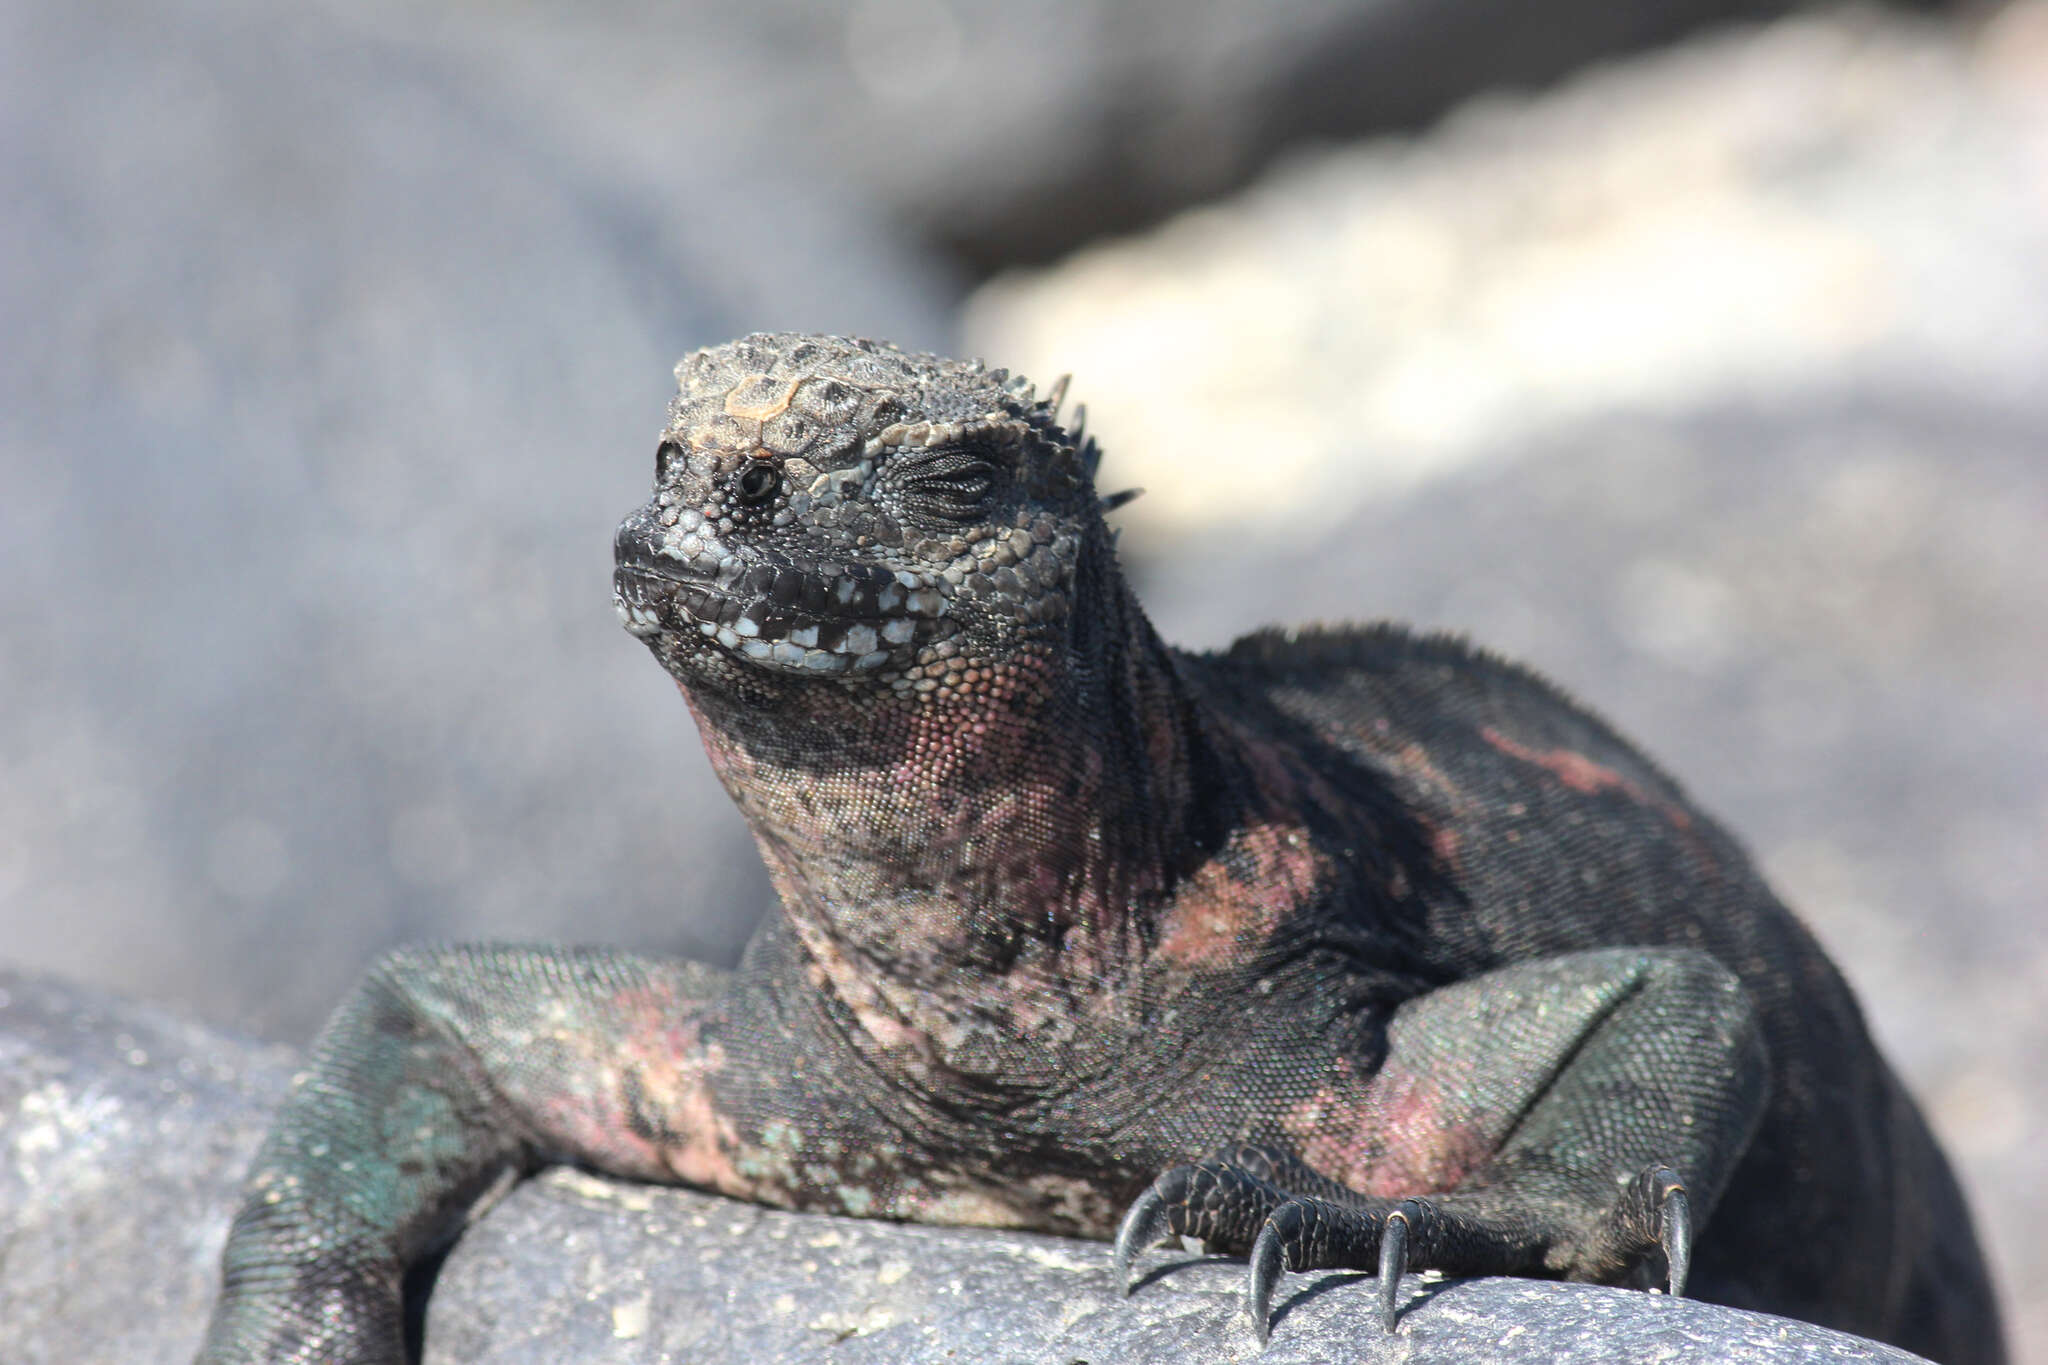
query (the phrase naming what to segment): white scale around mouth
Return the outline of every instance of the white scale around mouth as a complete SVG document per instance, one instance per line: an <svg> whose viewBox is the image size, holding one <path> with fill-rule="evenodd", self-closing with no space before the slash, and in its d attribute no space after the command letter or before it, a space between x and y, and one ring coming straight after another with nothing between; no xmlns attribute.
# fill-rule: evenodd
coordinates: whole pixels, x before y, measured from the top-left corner
<svg viewBox="0 0 2048 1365"><path fill-rule="evenodd" d="M862 622L845 627L836 646L822 645L822 623L815 621L793 627L779 638L763 637L761 621L746 614L729 626L698 618L678 594L673 603L677 614L694 622L699 632L735 654L757 662L826 674L875 671L890 662L894 652L885 646L907 645L915 636L917 620L903 615L877 624ZM636 591L630 593L623 587L615 591L614 607L627 631L646 639L665 630L660 607L641 599L638 581L634 579ZM877 604L887 608L904 607L932 619L945 614L948 604L942 594L922 585L905 595L894 584L882 593ZM842 578L838 597L850 600L852 582Z"/></svg>

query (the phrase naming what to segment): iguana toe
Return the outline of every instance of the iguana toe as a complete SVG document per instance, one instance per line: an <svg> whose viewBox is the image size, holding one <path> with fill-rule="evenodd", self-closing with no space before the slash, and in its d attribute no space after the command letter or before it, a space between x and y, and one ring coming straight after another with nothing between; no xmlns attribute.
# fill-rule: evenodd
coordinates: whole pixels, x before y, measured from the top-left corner
<svg viewBox="0 0 2048 1365"><path fill-rule="evenodd" d="M1146 1189L1133 1203L1120 1226L1113 1248L1113 1271L1119 1294L1127 1297L1131 1289L1130 1270L1137 1253L1160 1242L1170 1232L1168 1205L1155 1185Z"/></svg>

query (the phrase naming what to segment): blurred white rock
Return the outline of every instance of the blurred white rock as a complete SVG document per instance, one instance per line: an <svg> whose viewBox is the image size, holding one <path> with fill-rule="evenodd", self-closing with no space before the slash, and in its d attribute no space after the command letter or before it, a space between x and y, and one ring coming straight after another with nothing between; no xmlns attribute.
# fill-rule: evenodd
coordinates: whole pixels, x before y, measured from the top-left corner
<svg viewBox="0 0 2048 1365"><path fill-rule="evenodd" d="M1152 234L1089 248L1046 272L1003 275L976 293L964 315L968 347L1043 381L1069 371L1109 454L1105 478L1148 490L1128 525L1140 540L1227 526L1230 534L1290 538L1331 525L1363 497L1537 445L1545 432L1607 413L1666 414L1729 401L1795 406L1819 391L1902 382L1963 392L1988 408L2048 408L2048 4L2026 3L1960 28L1860 10L1809 16L1697 40L1674 51L1590 72L1539 98L1482 97L1430 134L1302 156L1232 201L1188 213Z"/></svg>

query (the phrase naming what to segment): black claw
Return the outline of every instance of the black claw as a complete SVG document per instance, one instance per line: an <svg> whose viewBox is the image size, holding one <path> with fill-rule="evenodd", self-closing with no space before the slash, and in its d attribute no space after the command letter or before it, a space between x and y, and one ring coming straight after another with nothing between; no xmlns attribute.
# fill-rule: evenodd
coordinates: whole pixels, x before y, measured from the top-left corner
<svg viewBox="0 0 2048 1365"><path fill-rule="evenodd" d="M1660 1241L1668 1263L1668 1293L1673 1297L1682 1296L1689 1269L1692 1229L1689 1199L1682 1185L1672 1183L1665 1189L1660 1214Z"/></svg>
<svg viewBox="0 0 2048 1365"><path fill-rule="evenodd" d="M1262 1227L1252 1249L1249 1260L1249 1274L1245 1307L1252 1321L1258 1341L1264 1345L1269 1339L1271 1301L1283 1268L1283 1251L1279 1231L1270 1218Z"/></svg>
<svg viewBox="0 0 2048 1365"><path fill-rule="evenodd" d="M1169 1230L1167 1203L1155 1188L1149 1188L1133 1202L1119 1229L1113 1248L1113 1269L1120 1296L1128 1296L1130 1289L1130 1268L1138 1252L1159 1242Z"/></svg>
<svg viewBox="0 0 2048 1365"><path fill-rule="evenodd" d="M1409 1219L1406 1213L1398 1209L1389 1214L1381 1233L1379 1267L1379 1306L1383 1328L1389 1335L1396 1331L1398 1293L1400 1281L1406 1271Z"/></svg>

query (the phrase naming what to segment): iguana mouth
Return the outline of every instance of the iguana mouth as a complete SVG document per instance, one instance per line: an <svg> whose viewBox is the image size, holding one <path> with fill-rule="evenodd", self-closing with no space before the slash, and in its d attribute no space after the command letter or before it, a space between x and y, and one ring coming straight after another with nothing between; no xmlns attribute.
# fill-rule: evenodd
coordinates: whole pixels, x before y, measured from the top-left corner
<svg viewBox="0 0 2048 1365"><path fill-rule="evenodd" d="M744 560L730 555L709 579L683 565L653 565L622 553L615 571L615 606L628 631L641 637L692 630L741 659L768 668L817 676L872 673L902 659L924 624L945 615L951 605L938 586L913 573L860 564L830 564L806 568L774 553L757 553Z"/></svg>

